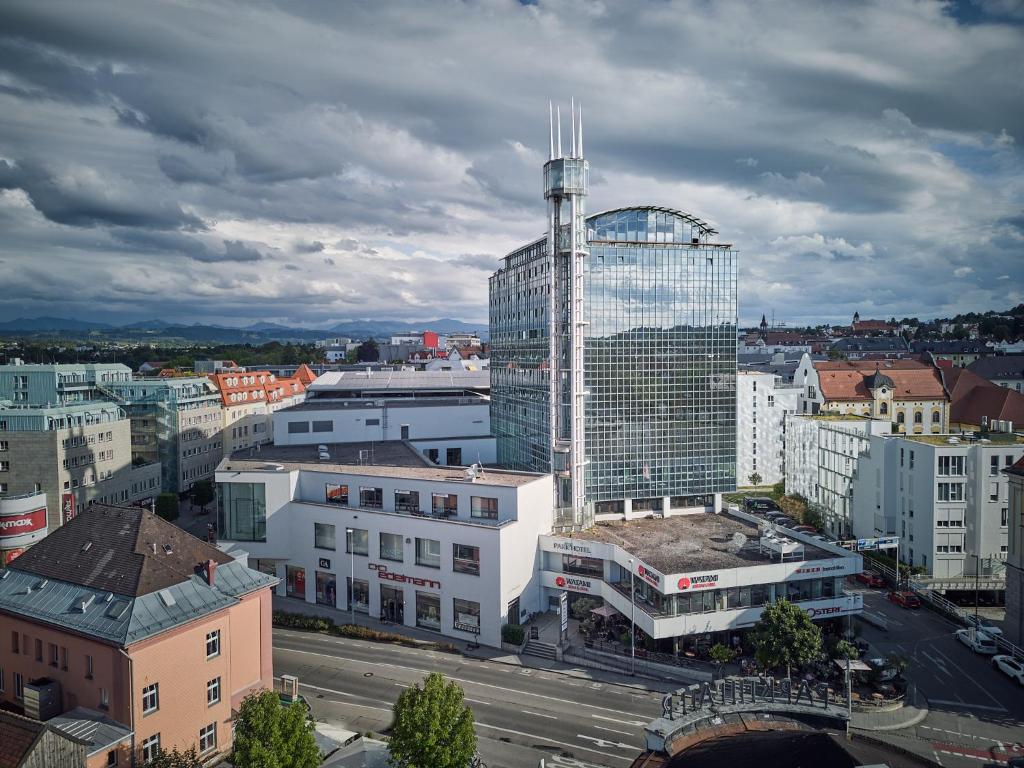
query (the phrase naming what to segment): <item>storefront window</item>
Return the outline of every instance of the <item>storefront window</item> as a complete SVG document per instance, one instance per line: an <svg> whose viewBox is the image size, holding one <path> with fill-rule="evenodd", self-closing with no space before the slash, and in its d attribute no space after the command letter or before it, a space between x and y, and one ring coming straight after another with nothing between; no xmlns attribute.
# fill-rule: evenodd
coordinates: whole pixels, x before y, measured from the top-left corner
<svg viewBox="0 0 1024 768"><path fill-rule="evenodd" d="M365 613L369 613L369 590L368 581L359 579L355 579L353 591L351 578L346 578L349 606L358 612Z"/></svg>
<svg viewBox="0 0 1024 768"><path fill-rule="evenodd" d="M441 562L440 541L421 538L416 538L416 564L419 565L434 568L441 568Z"/></svg>
<svg viewBox="0 0 1024 768"><path fill-rule="evenodd" d="M498 519L498 498L472 496L471 499L471 516L475 518L492 519Z"/></svg>
<svg viewBox="0 0 1024 768"><path fill-rule="evenodd" d="M218 531L220 538L236 541L266 541L266 519L265 486L261 483L219 483L218 488Z"/></svg>
<svg viewBox="0 0 1024 768"><path fill-rule="evenodd" d="M379 537L380 555L381 559L396 561L400 562L404 561L403 540L402 534L393 534L381 532Z"/></svg>
<svg viewBox="0 0 1024 768"><path fill-rule="evenodd" d="M822 598L834 598L839 591L840 593L842 588L840 583L839 590L835 589L837 582L841 582L841 579L826 578L822 580Z"/></svg>
<svg viewBox="0 0 1024 768"><path fill-rule="evenodd" d="M458 507L458 497L454 494L432 494L432 511L434 516L439 517L447 517L457 515Z"/></svg>
<svg viewBox="0 0 1024 768"><path fill-rule="evenodd" d="M358 555L368 555L368 531L365 529L347 529L346 536L346 552ZM352 531L349 534L348 530Z"/></svg>
<svg viewBox="0 0 1024 768"><path fill-rule="evenodd" d="M479 575L480 571L480 556L478 547L455 543L453 546L453 570L456 572L475 575Z"/></svg>
<svg viewBox="0 0 1024 768"><path fill-rule="evenodd" d="M602 559L584 557L572 555L562 555L562 572L599 578L603 578L603 563Z"/></svg>
<svg viewBox="0 0 1024 768"><path fill-rule="evenodd" d="M335 525L330 524L314 523L314 546L320 549L335 550Z"/></svg>
<svg viewBox="0 0 1024 768"><path fill-rule="evenodd" d="M751 585L751 606L763 606L769 602L770 590L770 585L763 584Z"/></svg>
<svg viewBox="0 0 1024 768"><path fill-rule="evenodd" d="M305 600L305 572L304 568L288 565L286 568L286 594L290 597L295 597Z"/></svg>
<svg viewBox="0 0 1024 768"><path fill-rule="evenodd" d="M453 601L453 626L455 630L477 634L480 632L480 603L456 598Z"/></svg>
<svg viewBox="0 0 1024 768"><path fill-rule="evenodd" d="M441 624L440 599L438 595L420 592L416 592L416 625L420 627L440 632Z"/></svg>
<svg viewBox="0 0 1024 768"><path fill-rule="evenodd" d="M254 559L250 561L251 567L260 572L268 575L275 576L277 575L277 561L266 559Z"/></svg>
<svg viewBox="0 0 1024 768"><path fill-rule="evenodd" d="M348 485L326 484L326 502L329 503L347 506L349 503L349 489Z"/></svg>
<svg viewBox="0 0 1024 768"><path fill-rule="evenodd" d="M395 490L395 507L396 511L414 512L420 512L419 499L419 491Z"/></svg>
<svg viewBox="0 0 1024 768"><path fill-rule="evenodd" d="M381 616L382 620L394 622L399 624L404 623L404 596L401 589L394 588L381 585L380 589L381 601Z"/></svg>
<svg viewBox="0 0 1024 768"><path fill-rule="evenodd" d="M381 488L361 487L359 492L360 494L360 506L365 508L382 509L383 505L383 491Z"/></svg>
<svg viewBox="0 0 1024 768"><path fill-rule="evenodd" d="M316 602L319 604L335 607L337 598L336 591L336 578L334 574L317 570L316 573Z"/></svg>

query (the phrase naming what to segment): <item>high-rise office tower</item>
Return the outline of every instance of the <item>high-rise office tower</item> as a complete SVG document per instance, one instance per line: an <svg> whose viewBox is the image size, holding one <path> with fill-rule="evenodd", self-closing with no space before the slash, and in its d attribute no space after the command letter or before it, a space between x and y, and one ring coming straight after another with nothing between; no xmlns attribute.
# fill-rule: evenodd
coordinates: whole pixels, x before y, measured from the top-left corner
<svg viewBox="0 0 1024 768"><path fill-rule="evenodd" d="M549 161L544 165L544 196L548 204L547 235L506 255L501 268L490 278L491 423L498 440L498 462L513 467L553 473L557 528L580 528L598 519L718 507L721 493L735 488L736 326L737 252L728 244L716 243L717 231L701 219L674 209L647 206L620 208L586 217L589 167L583 156L582 113L572 109L568 155L562 154L561 119L551 121Z"/></svg>

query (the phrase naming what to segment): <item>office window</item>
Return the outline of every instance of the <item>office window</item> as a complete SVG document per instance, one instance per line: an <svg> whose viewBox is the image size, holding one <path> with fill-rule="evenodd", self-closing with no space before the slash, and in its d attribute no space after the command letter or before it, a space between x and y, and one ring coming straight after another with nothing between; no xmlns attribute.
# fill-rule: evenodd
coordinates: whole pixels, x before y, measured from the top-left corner
<svg viewBox="0 0 1024 768"><path fill-rule="evenodd" d="M1008 523L1008 507L1002 507L1000 513L1000 523L1001 527L1007 527Z"/></svg>
<svg viewBox="0 0 1024 768"><path fill-rule="evenodd" d="M19 644L20 633L17 631L12 631L11 636L11 649L12 653L16 654L20 653L20 642Z"/></svg>
<svg viewBox="0 0 1024 768"><path fill-rule="evenodd" d="M328 433L333 431L333 421L329 420L319 420L321 421L314 420L312 423L312 431L315 433Z"/></svg>
<svg viewBox="0 0 1024 768"><path fill-rule="evenodd" d="M106 689L101 687L99 690L99 708L105 710L109 709L109 693Z"/></svg>
<svg viewBox="0 0 1024 768"><path fill-rule="evenodd" d="M454 494L432 494L432 512L435 517L448 517L457 515L458 507L458 497Z"/></svg>
<svg viewBox="0 0 1024 768"><path fill-rule="evenodd" d="M456 572L474 575L479 575L480 571L480 560L479 547L455 543L453 546L453 570Z"/></svg>
<svg viewBox="0 0 1024 768"><path fill-rule="evenodd" d="M938 459L938 474L944 476L962 476L964 473L964 456L940 456Z"/></svg>
<svg viewBox="0 0 1024 768"><path fill-rule="evenodd" d="M143 714L148 714L159 710L159 683L154 683L143 688L142 693L142 702Z"/></svg>
<svg viewBox="0 0 1024 768"><path fill-rule="evenodd" d="M448 448L446 451L446 464L450 466L458 466L462 464L462 452L461 448Z"/></svg>
<svg viewBox="0 0 1024 768"><path fill-rule="evenodd" d="M329 503L347 506L349 502L349 490L348 485L342 484L332 484L328 483L326 486L326 502Z"/></svg>
<svg viewBox="0 0 1024 768"><path fill-rule="evenodd" d="M336 526L331 524L314 523L314 544L315 548L330 550L336 550Z"/></svg>
<svg viewBox="0 0 1024 768"><path fill-rule="evenodd" d="M404 559L403 542L403 538L401 534L393 534L381 532L379 536L380 559L402 562Z"/></svg>
<svg viewBox="0 0 1024 768"><path fill-rule="evenodd" d="M215 630L206 634L206 658L208 659L216 657L220 655L220 630Z"/></svg>
<svg viewBox="0 0 1024 768"><path fill-rule="evenodd" d="M989 501L995 502L999 500L999 485L997 481L991 481L989 489Z"/></svg>
<svg viewBox="0 0 1024 768"><path fill-rule="evenodd" d="M63 671L68 671L69 667L69 661L68 663L69 656L67 647L62 646L60 650L61 654L61 661L60 666Z"/></svg>
<svg viewBox="0 0 1024 768"><path fill-rule="evenodd" d="M220 688L222 678L218 677L207 682L207 702L208 706L219 703L221 699Z"/></svg>
<svg viewBox="0 0 1024 768"><path fill-rule="evenodd" d="M94 660L92 655L86 655L85 658L86 663L85 666L85 679L92 679L94 675L94 671L93 664Z"/></svg>
<svg viewBox="0 0 1024 768"><path fill-rule="evenodd" d="M380 426L380 418L368 418L364 421L365 426Z"/></svg>
<svg viewBox="0 0 1024 768"><path fill-rule="evenodd" d="M436 568L441 568L441 554L440 541L436 540L421 538L416 538L416 564L427 567Z"/></svg>
<svg viewBox="0 0 1024 768"><path fill-rule="evenodd" d="M940 482L938 485L938 501L963 501L963 483L948 483Z"/></svg>
<svg viewBox="0 0 1024 768"><path fill-rule="evenodd" d="M999 470L1000 469L999 462L999 457L995 455L990 457L990 476L998 476Z"/></svg>
<svg viewBox="0 0 1024 768"><path fill-rule="evenodd" d="M472 496L471 499L471 517L487 519L498 519L498 498Z"/></svg>
<svg viewBox="0 0 1024 768"><path fill-rule="evenodd" d="M914 469L915 459L915 454L913 450L909 450L909 469Z"/></svg>
<svg viewBox="0 0 1024 768"><path fill-rule="evenodd" d="M414 512L420 512L419 499L419 491L395 490L395 507L396 511Z"/></svg>
<svg viewBox="0 0 1024 768"><path fill-rule="evenodd" d="M362 555L368 555L368 531L365 529L347 529L346 536L346 551L351 554Z"/></svg>
<svg viewBox="0 0 1024 768"><path fill-rule="evenodd" d="M43 661L43 645L41 639L36 639L34 644L35 646L35 659L38 663Z"/></svg>
<svg viewBox="0 0 1024 768"><path fill-rule="evenodd" d="M303 421L301 422L289 422L287 426L287 430L289 434L298 434L309 433L310 429L309 421Z"/></svg>
<svg viewBox="0 0 1024 768"><path fill-rule="evenodd" d="M49 658L49 662L51 666L55 668L59 666L59 653L58 646L53 643L48 643Z"/></svg>
<svg viewBox="0 0 1024 768"><path fill-rule="evenodd" d="M360 487L360 506L367 508L382 509L383 495L383 490L380 488L364 487Z"/></svg>
<svg viewBox="0 0 1024 768"><path fill-rule="evenodd" d="M21 701L24 699L24 681L22 673L18 672L13 672L14 688L14 696L16 700Z"/></svg>
<svg viewBox="0 0 1024 768"><path fill-rule="evenodd" d="M142 758L144 762L154 761L160 752L160 734L157 733L142 741Z"/></svg>

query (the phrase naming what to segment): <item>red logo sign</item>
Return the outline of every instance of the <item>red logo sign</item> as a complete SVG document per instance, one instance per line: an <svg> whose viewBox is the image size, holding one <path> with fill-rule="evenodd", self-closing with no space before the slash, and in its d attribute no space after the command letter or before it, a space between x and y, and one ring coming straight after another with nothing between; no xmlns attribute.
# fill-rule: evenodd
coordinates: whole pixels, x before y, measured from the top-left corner
<svg viewBox="0 0 1024 768"><path fill-rule="evenodd" d="M689 577L681 577L678 582L678 588L681 590L685 590L690 588L691 584Z"/></svg>
<svg viewBox="0 0 1024 768"><path fill-rule="evenodd" d="M557 576L555 580L556 586L560 588L566 586L566 579L561 576Z"/></svg>
<svg viewBox="0 0 1024 768"><path fill-rule="evenodd" d="M690 577L681 577L678 582L678 587L680 590L713 588L717 586L718 574L709 574Z"/></svg>
<svg viewBox="0 0 1024 768"><path fill-rule="evenodd" d="M389 571L387 566L383 564L371 563L367 565L369 569L377 572L378 577L382 580L386 580L401 583L408 583L417 586L423 586L437 589L441 589L441 582L436 580L416 577L412 577Z"/></svg>
<svg viewBox="0 0 1024 768"><path fill-rule="evenodd" d="M41 508L29 512L12 515L7 515L0 517L0 538L13 537L45 530L47 526L46 509Z"/></svg>
<svg viewBox="0 0 1024 768"><path fill-rule="evenodd" d="M661 583L661 575L655 571L648 568L641 564L638 567L637 571L638 575L653 586L660 587Z"/></svg>
<svg viewBox="0 0 1024 768"><path fill-rule="evenodd" d="M62 523L66 523L76 516L75 498L72 493L64 493L62 496L61 507L62 519Z"/></svg>

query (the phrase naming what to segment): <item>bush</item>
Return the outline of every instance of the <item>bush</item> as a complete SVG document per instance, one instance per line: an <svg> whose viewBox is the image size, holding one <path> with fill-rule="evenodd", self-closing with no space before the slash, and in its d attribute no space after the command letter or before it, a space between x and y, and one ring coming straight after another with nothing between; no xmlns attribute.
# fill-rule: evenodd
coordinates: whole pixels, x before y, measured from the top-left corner
<svg viewBox="0 0 1024 768"><path fill-rule="evenodd" d="M515 624L503 624L501 631L502 642L518 646L523 644L525 637L525 630L521 625Z"/></svg>
<svg viewBox="0 0 1024 768"><path fill-rule="evenodd" d="M155 513L164 520L173 521L179 517L179 503L177 495L173 493L162 493L157 496L155 503Z"/></svg>
<svg viewBox="0 0 1024 768"><path fill-rule="evenodd" d="M570 606L570 615L575 619L581 621L589 617L592 609L597 608L600 604L600 600L590 597L581 597L572 602Z"/></svg>
<svg viewBox="0 0 1024 768"><path fill-rule="evenodd" d="M397 633L378 630L366 626L347 624L337 625L327 617L281 611L274 611L272 615L273 626L281 628L326 633L341 637L376 642L383 642L399 644L407 647L426 648L443 652L457 653L458 649L450 643L431 643L419 641Z"/></svg>

